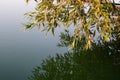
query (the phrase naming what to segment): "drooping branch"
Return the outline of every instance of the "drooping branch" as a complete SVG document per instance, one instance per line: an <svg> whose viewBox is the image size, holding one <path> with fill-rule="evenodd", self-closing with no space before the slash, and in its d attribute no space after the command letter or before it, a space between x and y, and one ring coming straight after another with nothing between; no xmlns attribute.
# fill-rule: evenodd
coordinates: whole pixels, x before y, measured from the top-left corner
<svg viewBox="0 0 120 80"><path fill-rule="evenodd" d="M38 26L38 24L40 24L39 26L43 25L41 26L43 27L45 31L49 32L51 30L54 35L54 29L57 27L62 25L63 26L67 28L71 26L71 24L74 24L74 36L73 43L71 44L75 44L77 41L75 40L81 39L79 38L83 37L87 38L85 40L88 48L90 47L92 42L95 42L92 40L96 38L96 36L99 36L102 41L110 41L110 39L112 31L114 31L114 28L119 26L119 16L120 14L119 9L116 8L117 3L108 1L109 0L40 0L40 3L38 0L37 4L38 3L35 9L37 11L28 14L28 18L29 16L31 20L30 24L27 25L27 28L31 28L34 26ZM115 14L115 18L114 20L114 16ZM88 11L85 10L89 9L88 10Z"/></svg>

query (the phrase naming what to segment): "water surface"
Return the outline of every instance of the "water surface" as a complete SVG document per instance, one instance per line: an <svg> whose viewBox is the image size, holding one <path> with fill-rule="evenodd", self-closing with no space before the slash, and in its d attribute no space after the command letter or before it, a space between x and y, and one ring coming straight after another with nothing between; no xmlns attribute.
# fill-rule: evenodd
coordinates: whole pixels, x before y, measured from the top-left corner
<svg viewBox="0 0 120 80"><path fill-rule="evenodd" d="M57 32L55 37L53 37L51 33L50 33L46 38L45 33L38 31L37 28L35 28L31 30L25 31L22 24L23 23L25 22L24 15L27 12L33 11L34 9L35 3L31 1L29 5L28 6L25 2L25 0L11 0L13 1L0 0L0 80L25 80L31 72L31 71L34 67L39 65L42 59L43 59L50 55L55 55L57 51L58 52L64 53L65 49L60 49L56 47L56 45L59 39L58 36L59 33L57 33L63 30L61 29L62 30L57 29L56 32Z"/></svg>

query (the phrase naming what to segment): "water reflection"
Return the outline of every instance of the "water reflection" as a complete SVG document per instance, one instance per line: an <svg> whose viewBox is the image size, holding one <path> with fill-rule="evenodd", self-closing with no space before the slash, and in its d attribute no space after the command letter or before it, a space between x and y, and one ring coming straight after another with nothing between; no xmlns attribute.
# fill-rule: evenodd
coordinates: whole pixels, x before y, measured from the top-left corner
<svg viewBox="0 0 120 80"><path fill-rule="evenodd" d="M56 54L56 56L54 57L48 57L48 58L43 60L41 65L33 69L32 74L29 78L29 80L64 80L119 80L120 78L119 73L120 75L120 55L119 51L114 51L120 48L120 47L119 45L116 45L116 48L113 43L120 43L119 40L117 40L110 43L105 43L107 44L100 46L102 45L94 45L94 47L90 50L85 51L80 48L77 47L75 51L74 50L74 49L63 54ZM63 33L60 35L61 39L59 45L60 46L65 47L69 46L71 42L72 36L70 37L69 33L67 32Z"/></svg>

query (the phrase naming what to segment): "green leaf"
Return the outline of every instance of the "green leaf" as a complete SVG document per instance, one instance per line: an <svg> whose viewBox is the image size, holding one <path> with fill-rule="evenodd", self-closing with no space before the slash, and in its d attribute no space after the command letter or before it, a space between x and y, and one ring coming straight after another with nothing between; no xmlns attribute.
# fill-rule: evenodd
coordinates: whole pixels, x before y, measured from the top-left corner
<svg viewBox="0 0 120 80"><path fill-rule="evenodd" d="M28 24L24 24L25 29L32 29L33 28L35 24L34 23L30 23Z"/></svg>
<svg viewBox="0 0 120 80"><path fill-rule="evenodd" d="M52 26L52 34L55 35L54 32L54 26Z"/></svg>

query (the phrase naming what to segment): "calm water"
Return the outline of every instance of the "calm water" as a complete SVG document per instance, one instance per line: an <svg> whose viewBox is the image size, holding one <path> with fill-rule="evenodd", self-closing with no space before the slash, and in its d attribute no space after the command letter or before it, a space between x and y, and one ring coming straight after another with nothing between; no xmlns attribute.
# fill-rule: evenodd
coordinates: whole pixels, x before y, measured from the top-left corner
<svg viewBox="0 0 120 80"><path fill-rule="evenodd" d="M34 67L39 65L41 61L41 59L43 59L51 54L51 55L55 55L56 52L60 52L62 53L66 50L64 49L59 49L56 45L59 39L58 36L59 32L63 30L56 30L56 32L58 32L54 38L50 33L46 38L45 33L44 33L37 31L37 28L27 31L26 32L22 26L22 23L24 23L24 13L31 11L32 11L35 4L36 3L32 2L28 5L26 5L25 0L13 0L9 1L5 0L0 0L0 80L26 80L31 71Z"/></svg>

